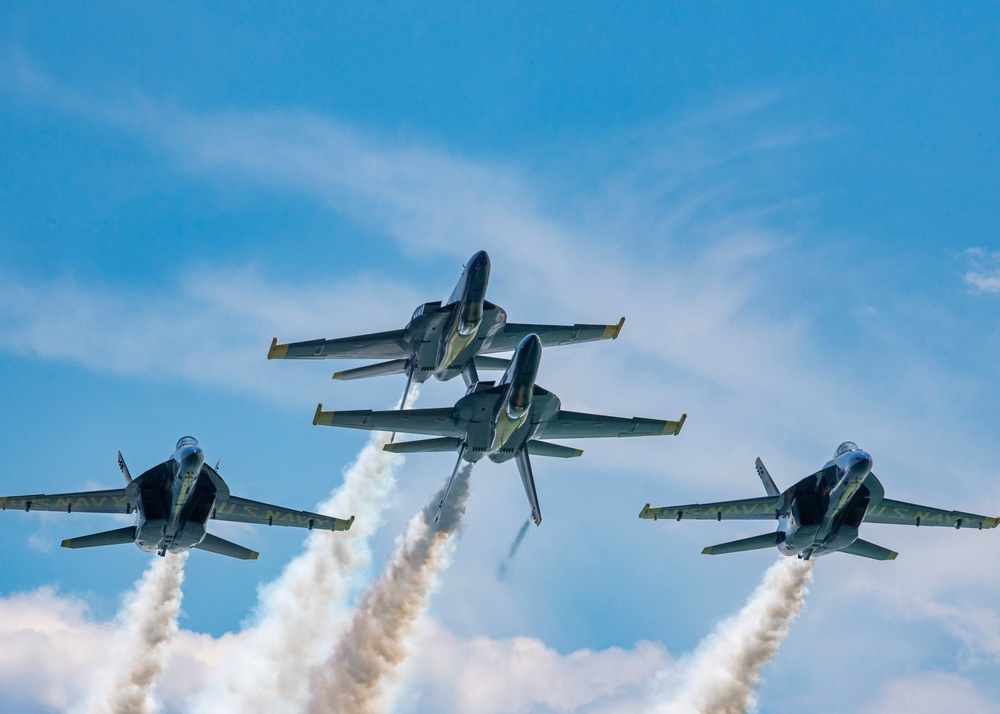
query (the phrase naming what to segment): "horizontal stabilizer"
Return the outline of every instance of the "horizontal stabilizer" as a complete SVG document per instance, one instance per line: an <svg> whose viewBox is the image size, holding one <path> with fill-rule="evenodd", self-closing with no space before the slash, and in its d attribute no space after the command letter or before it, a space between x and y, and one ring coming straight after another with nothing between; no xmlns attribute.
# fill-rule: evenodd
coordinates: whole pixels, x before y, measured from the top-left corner
<svg viewBox="0 0 1000 714"><path fill-rule="evenodd" d="M222 555L244 560L257 560L259 553L211 534L206 534L204 539L198 544L192 547Z"/></svg>
<svg viewBox="0 0 1000 714"><path fill-rule="evenodd" d="M841 550L841 552L877 560L893 560L897 558L898 553L864 540L859 538L849 545Z"/></svg>
<svg viewBox="0 0 1000 714"><path fill-rule="evenodd" d="M473 361L477 370L490 371L505 371L510 364L510 360L506 359L480 355L474 357Z"/></svg>
<svg viewBox="0 0 1000 714"><path fill-rule="evenodd" d="M401 374L405 373L408 360L404 359L399 359L336 372L333 376L333 379L342 380L353 380L379 376Z"/></svg>
<svg viewBox="0 0 1000 714"><path fill-rule="evenodd" d="M775 547L785 540L785 534L779 531L738 540L707 547L703 549L702 554L723 554Z"/></svg>
<svg viewBox="0 0 1000 714"><path fill-rule="evenodd" d="M459 438L449 437L436 438L399 442L387 444L382 448L386 451L396 453L422 453L455 451L459 448L460 442Z"/></svg>
<svg viewBox="0 0 1000 714"><path fill-rule="evenodd" d="M63 540L61 546L67 548L83 548L133 543L135 540L135 525L109 531L102 532L80 537Z"/></svg>
<svg viewBox="0 0 1000 714"><path fill-rule="evenodd" d="M570 458L580 456L583 452L583 450L543 441L532 440L527 443L527 448L530 455L535 456L563 458Z"/></svg>

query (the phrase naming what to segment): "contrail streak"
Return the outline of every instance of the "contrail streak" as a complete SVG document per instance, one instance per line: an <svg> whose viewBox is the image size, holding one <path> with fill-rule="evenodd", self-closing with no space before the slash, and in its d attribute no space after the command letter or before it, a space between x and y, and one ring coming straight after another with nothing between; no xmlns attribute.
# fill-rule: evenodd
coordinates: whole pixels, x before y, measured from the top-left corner
<svg viewBox="0 0 1000 714"><path fill-rule="evenodd" d="M508 554L500 563L497 570L497 576L499 580L505 578L508 568L512 561L529 529L531 521L530 518L523 523L510 547Z"/></svg>
<svg viewBox="0 0 1000 714"><path fill-rule="evenodd" d="M395 668L408 654L407 644L415 621L428 605L429 593L437 575L447 567L454 533L461 522L469 492L469 478L472 468L470 463L460 470L437 523L434 519L446 487L442 488L422 511L411 519L407 532L398 542L392 559L386 570L361 598L351 622L330 659L313 677L313 695L308 710L312 714L362 714L380 712L386 707L383 702L386 686L395 680Z"/></svg>
<svg viewBox="0 0 1000 714"><path fill-rule="evenodd" d="M254 623L239 654L224 665L217 684L200 693L191 710L207 714L221 711L251 714L272 714L277 707L286 712L303 711L309 694L309 672L325 661L349 613L348 601L361 573L371 564L370 537L381 525L381 516L396 488L395 471L404 459L383 449L391 435L376 431L344 476L344 482L317 511L345 517L352 514L358 516L350 530L342 532L313 532L308 537L304 552L291 561L276 580L260 589ZM408 408L417 398L419 389L413 388L407 400Z"/></svg>
<svg viewBox="0 0 1000 714"><path fill-rule="evenodd" d="M177 620L182 597L181 587L188 551L155 558L131 592L125 598L125 606L117 618L123 631L121 649L109 657L113 670L103 683L103 687L90 698L86 711L90 714L150 714L156 710L152 690L165 662L169 642L178 629Z"/></svg>
<svg viewBox="0 0 1000 714"><path fill-rule="evenodd" d="M803 604L812 575L813 561L784 558L768 569L762 582L738 614L720 623L710 635L704 639L689 661L682 666L677 676L679 685L667 702L654 710L663 714L743 714L755 706L754 690L759 683L762 668L773 658Z"/></svg>

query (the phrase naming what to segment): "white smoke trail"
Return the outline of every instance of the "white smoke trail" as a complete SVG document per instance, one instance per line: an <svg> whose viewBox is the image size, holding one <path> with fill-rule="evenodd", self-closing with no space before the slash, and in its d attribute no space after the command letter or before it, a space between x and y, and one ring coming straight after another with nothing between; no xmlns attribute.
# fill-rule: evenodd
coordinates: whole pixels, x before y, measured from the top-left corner
<svg viewBox="0 0 1000 714"><path fill-rule="evenodd" d="M768 569L762 582L738 614L720 623L676 674L679 685L665 703L653 710L662 714L742 714L755 707L754 690L759 683L762 668L773 658L803 604L812 575L813 561L805 561L794 558L784 558Z"/></svg>
<svg viewBox="0 0 1000 714"><path fill-rule="evenodd" d="M157 710L152 691L165 662L169 642L178 630L177 622L182 596L181 588L185 563L189 554L185 552L155 558L131 592L125 597L125 605L118 617L119 627L123 630L120 647L108 657L112 670L89 700L86 709L89 714L149 714Z"/></svg>
<svg viewBox="0 0 1000 714"><path fill-rule="evenodd" d="M442 508L439 522L433 522L446 487L440 490L422 512L412 518L405 536L399 539L391 561L386 570L361 598L351 622L330 659L313 677L313 695L308 710L312 714L362 714L382 711L386 685L395 680L395 668L407 655L407 644L417 617L426 609L430 590L437 576L447 565L455 531L461 522L469 492L469 481L472 465L468 464L458 472L450 496Z"/></svg>
<svg viewBox="0 0 1000 714"><path fill-rule="evenodd" d="M391 435L376 431L345 474L343 483L317 511L341 517L357 515L350 530L342 532L313 532L308 537L304 552L291 561L275 581L260 589L254 624L239 655L227 662L215 683L199 694L191 709L196 712L209 713L271 714L279 702L281 712L303 711L309 694L308 672L321 664L328 655L349 612L348 602L360 574L371 564L370 537L381 525L381 516L396 488L395 471L404 459L383 449ZM417 399L419 391L415 384L407 400L407 408Z"/></svg>

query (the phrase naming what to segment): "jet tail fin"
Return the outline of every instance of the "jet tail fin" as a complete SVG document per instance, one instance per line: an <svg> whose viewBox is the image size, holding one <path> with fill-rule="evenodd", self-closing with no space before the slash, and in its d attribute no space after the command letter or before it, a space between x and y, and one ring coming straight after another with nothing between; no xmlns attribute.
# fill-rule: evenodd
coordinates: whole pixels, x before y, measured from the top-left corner
<svg viewBox="0 0 1000 714"><path fill-rule="evenodd" d="M773 532L707 547L703 549L702 554L723 554L768 548L776 546L785 540L785 534L779 531Z"/></svg>
<svg viewBox="0 0 1000 714"><path fill-rule="evenodd" d="M529 452L527 448L521 448L517 453L515 458L529 503L531 510L531 516L536 525L540 525L542 519L532 470L529 458Z"/></svg>
<svg viewBox="0 0 1000 714"><path fill-rule="evenodd" d="M780 490L776 486L774 482L759 456L756 460L755 464L757 472L764 486L766 492L768 496L777 496L781 494Z"/></svg>
<svg viewBox="0 0 1000 714"><path fill-rule="evenodd" d="M897 558L898 553L859 538L848 546L841 549L841 552L877 560L893 560Z"/></svg>
<svg viewBox="0 0 1000 714"><path fill-rule="evenodd" d="M126 527L104 532L73 538L63 540L61 544L62 547L74 549L79 548L95 547L131 543L135 541L136 530L134 525Z"/></svg>
<svg viewBox="0 0 1000 714"><path fill-rule="evenodd" d="M437 523L440 519L443 507L452 487L454 481L461 467L463 459L468 445L462 444L459 448L457 461L440 502L433 522Z"/></svg>
<svg viewBox="0 0 1000 714"><path fill-rule="evenodd" d="M199 549L234 558L245 560L255 560L260 556L258 552L252 550L218 537L211 534L206 534L204 539L198 544L192 547Z"/></svg>
<svg viewBox="0 0 1000 714"><path fill-rule="evenodd" d="M117 457L118 464L123 475L127 483L131 483L133 479L123 458L121 451L119 449Z"/></svg>

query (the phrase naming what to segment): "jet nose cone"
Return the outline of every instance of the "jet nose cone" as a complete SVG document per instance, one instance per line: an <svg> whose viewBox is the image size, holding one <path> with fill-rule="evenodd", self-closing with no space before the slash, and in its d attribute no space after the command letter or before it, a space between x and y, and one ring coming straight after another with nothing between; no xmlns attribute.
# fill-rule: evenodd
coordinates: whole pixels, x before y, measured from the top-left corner
<svg viewBox="0 0 1000 714"><path fill-rule="evenodd" d="M542 346L540 339L537 334L531 333L524 337L518 347L519 352L526 357L530 357L537 359L540 357Z"/></svg>
<svg viewBox="0 0 1000 714"><path fill-rule="evenodd" d="M855 471L853 470L868 472L872 469L873 461L872 457L867 452L857 451L852 454L850 470Z"/></svg>
<svg viewBox="0 0 1000 714"><path fill-rule="evenodd" d="M490 275L490 260L486 251L478 251L470 260L468 266L469 272L483 289Z"/></svg>

